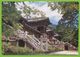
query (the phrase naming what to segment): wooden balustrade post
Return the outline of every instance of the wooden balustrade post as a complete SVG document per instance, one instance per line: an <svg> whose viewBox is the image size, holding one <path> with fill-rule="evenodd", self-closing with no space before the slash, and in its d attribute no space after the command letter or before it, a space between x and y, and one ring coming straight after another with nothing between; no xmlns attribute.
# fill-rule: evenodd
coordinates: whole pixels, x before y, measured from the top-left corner
<svg viewBox="0 0 80 57"><path fill-rule="evenodd" d="M16 45L17 43L17 48L19 46L18 39Z"/></svg>
<svg viewBox="0 0 80 57"><path fill-rule="evenodd" d="M25 43L25 49L26 47L26 41Z"/></svg>

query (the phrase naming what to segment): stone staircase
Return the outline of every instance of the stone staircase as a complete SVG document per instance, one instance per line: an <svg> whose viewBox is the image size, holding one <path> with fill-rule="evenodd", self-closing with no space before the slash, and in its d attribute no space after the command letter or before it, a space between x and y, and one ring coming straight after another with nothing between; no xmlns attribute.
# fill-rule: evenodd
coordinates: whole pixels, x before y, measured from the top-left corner
<svg viewBox="0 0 80 57"><path fill-rule="evenodd" d="M24 41L29 43L34 49L39 50L45 51L45 49L40 46L42 45L41 42L38 40L40 39L38 39L33 35L28 35L27 33L20 30L17 32L17 35L18 39L23 39Z"/></svg>
<svg viewBox="0 0 80 57"><path fill-rule="evenodd" d="M31 45L32 46L37 50L40 50L40 46L41 48L40 44L41 45L39 40L33 36L31 35L26 35L26 39L28 43L29 42Z"/></svg>
<svg viewBox="0 0 80 57"><path fill-rule="evenodd" d="M47 50L42 46L44 45L45 46L43 42L42 42L37 38L33 35L31 35L27 34L27 30L26 32L20 31L17 32L17 36L19 39L23 39L24 41L29 43L32 47L33 48L36 50L40 50L45 51ZM52 40L52 42L48 41L52 44L49 44L49 42L47 47L52 46L53 48L56 47L54 48L59 48L63 50L65 50L65 48L66 42L59 41L59 40L53 37ZM67 43L69 49L72 50L70 49L74 48L72 49L77 48L75 47L69 43Z"/></svg>

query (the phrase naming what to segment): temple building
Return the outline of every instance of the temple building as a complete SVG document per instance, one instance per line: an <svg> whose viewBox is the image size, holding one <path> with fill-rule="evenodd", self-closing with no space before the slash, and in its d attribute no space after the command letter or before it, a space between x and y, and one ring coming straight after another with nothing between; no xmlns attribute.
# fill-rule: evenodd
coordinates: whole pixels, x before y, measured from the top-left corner
<svg viewBox="0 0 80 57"><path fill-rule="evenodd" d="M58 48L60 48L62 50L71 50L71 49L73 50L74 49L75 49L77 48L68 43L66 45L66 43L61 41L56 38L57 37L60 35L56 33L53 32L55 31L53 31L47 26L50 25L50 22L48 17L40 17L38 18L26 19L22 18L18 21L23 25L23 29L20 29L15 32L15 36L12 37L12 36L8 39L6 40L4 36L3 35L3 39L2 39L4 43L7 41L11 43L12 45L17 46L24 47L28 47L34 50L40 50L45 51L49 51L49 47L55 48L53 47ZM72 47L74 48L72 49Z"/></svg>

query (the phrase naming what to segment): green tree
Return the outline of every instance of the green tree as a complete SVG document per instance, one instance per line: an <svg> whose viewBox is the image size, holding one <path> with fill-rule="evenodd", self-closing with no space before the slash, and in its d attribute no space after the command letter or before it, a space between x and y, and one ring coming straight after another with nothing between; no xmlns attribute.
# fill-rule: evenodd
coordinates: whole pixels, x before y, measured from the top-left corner
<svg viewBox="0 0 80 57"><path fill-rule="evenodd" d="M49 4L49 5L51 8L53 10L57 8L60 12L61 10L62 15L63 14L62 18L59 22L56 28L56 32L58 32L61 36L61 40L66 41L64 42L68 42L74 45L77 47L78 41L77 43L78 39L78 36L77 38L78 34L75 33L79 32L75 30L78 30L78 22L79 8L79 3L77 2L58 2L58 3ZM52 5L54 4L54 6ZM53 7L52 8L52 6L53 6ZM75 37L74 38L74 36L75 36ZM72 42L73 42L74 43L72 43Z"/></svg>
<svg viewBox="0 0 80 57"><path fill-rule="evenodd" d="M3 34L7 36L13 35L14 30L15 30L21 27L20 26L21 24L17 21L19 20L21 16L20 17L20 12L16 10L18 9L15 8L15 2L2 2L2 27L3 25L2 30Z"/></svg>
<svg viewBox="0 0 80 57"><path fill-rule="evenodd" d="M21 5L22 11L20 12L24 12L22 13L26 16L24 16L26 19L35 18L39 16L41 17L45 17L45 14L41 11L40 10L33 7L31 7L24 2L19 2L15 4L19 6L20 6L20 3L22 3L23 7ZM34 17L30 16L32 15L30 14L35 15ZM29 3L30 3L30 2L29 1Z"/></svg>

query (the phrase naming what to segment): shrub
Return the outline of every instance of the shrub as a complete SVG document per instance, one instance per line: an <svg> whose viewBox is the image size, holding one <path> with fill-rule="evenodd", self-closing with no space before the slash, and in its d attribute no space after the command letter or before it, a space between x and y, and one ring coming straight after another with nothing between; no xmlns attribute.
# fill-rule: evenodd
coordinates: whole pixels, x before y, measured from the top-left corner
<svg viewBox="0 0 80 57"><path fill-rule="evenodd" d="M20 47L12 46L7 44L6 43L2 49L3 52L1 53L6 54L10 54L8 55L13 54L21 54L19 55L24 54L29 54L33 52L33 50L27 47L26 48L24 47Z"/></svg>

